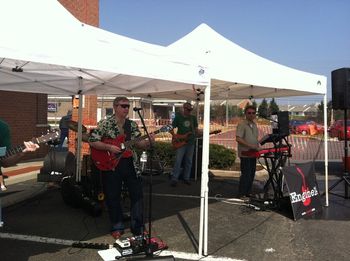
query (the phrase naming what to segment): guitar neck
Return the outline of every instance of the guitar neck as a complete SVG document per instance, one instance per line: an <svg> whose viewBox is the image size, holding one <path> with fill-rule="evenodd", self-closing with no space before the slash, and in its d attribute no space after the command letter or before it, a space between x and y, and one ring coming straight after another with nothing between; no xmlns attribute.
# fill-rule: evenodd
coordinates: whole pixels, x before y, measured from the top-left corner
<svg viewBox="0 0 350 261"><path fill-rule="evenodd" d="M35 138L31 141L35 144L45 143L47 142L58 138L60 134L59 135L59 131L56 131L49 133L40 137ZM2 160L15 155L23 151L23 150L27 147L23 144L15 147L11 148L6 151L6 155L0 157L0 160Z"/></svg>
<svg viewBox="0 0 350 261"><path fill-rule="evenodd" d="M127 147L125 148L130 148L130 146L132 146L136 143L140 141L148 138L148 135L142 135L142 136L135 138L137 139L127 141L123 144ZM162 131L158 130L149 134L157 134Z"/></svg>
<svg viewBox="0 0 350 261"><path fill-rule="evenodd" d="M25 146L24 145L20 145L18 146L17 146L6 151L6 155L5 155L1 157L0 158L1 160L17 154L21 152L25 149Z"/></svg>

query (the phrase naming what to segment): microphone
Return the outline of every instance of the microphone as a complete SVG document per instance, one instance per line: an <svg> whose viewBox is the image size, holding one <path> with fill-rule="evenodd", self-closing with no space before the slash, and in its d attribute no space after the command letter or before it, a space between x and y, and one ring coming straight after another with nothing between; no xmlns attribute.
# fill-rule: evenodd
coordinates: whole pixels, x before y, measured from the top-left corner
<svg viewBox="0 0 350 261"><path fill-rule="evenodd" d="M134 106L133 111L137 112L136 111L144 110L142 108L135 107Z"/></svg>

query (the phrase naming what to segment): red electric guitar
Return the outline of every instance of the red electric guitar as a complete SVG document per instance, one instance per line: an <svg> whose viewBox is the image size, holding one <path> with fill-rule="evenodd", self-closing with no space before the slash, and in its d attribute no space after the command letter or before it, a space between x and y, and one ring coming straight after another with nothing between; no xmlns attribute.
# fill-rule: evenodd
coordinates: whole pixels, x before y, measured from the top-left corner
<svg viewBox="0 0 350 261"><path fill-rule="evenodd" d="M117 154L110 153L109 151L95 149L95 148L91 147L91 157L94 163L98 169L103 171L112 170L118 165L120 158L127 158L132 156L132 152L130 149L131 146L140 141L149 137L146 135L141 136L133 140L125 141L126 136L124 134L119 136L114 139L103 139L102 142L120 147L123 150ZM151 134L157 134L163 132L169 132L174 128L170 125L166 125Z"/></svg>
<svg viewBox="0 0 350 261"><path fill-rule="evenodd" d="M305 181L305 177L303 172L302 171L299 167L296 167L297 170L300 175L301 175L302 179L302 193L309 191L309 189ZM311 198L307 198L303 203L304 206L308 206L311 202Z"/></svg>

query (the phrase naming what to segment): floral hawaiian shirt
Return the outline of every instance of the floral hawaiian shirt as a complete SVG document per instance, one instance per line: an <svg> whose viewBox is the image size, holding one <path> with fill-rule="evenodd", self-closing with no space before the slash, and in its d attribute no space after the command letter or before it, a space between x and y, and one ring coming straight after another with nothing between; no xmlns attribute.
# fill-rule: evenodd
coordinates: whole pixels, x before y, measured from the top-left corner
<svg viewBox="0 0 350 261"><path fill-rule="evenodd" d="M92 131L92 132L89 138L89 142L101 141L103 137L104 138L115 139L120 133L117 123L115 119L115 114L112 114L114 115L109 116L105 119L100 121L96 129ZM130 120L131 126L131 139L135 139L137 137L141 136L141 132L139 130L137 123L134 121Z"/></svg>
<svg viewBox="0 0 350 261"><path fill-rule="evenodd" d="M97 126L97 128L95 129L90 133L89 142L93 142L100 141L105 138L110 139L116 139L118 135L122 134L121 133L118 126L115 118L115 114L114 114L110 116L109 117L108 115L106 119L100 121ZM131 140L141 136L141 132L140 132L137 124L135 121L129 120L131 125ZM136 153L133 149L134 148L129 148L133 150L133 156L134 164L136 172L140 171L139 170L137 162L138 162L138 157Z"/></svg>

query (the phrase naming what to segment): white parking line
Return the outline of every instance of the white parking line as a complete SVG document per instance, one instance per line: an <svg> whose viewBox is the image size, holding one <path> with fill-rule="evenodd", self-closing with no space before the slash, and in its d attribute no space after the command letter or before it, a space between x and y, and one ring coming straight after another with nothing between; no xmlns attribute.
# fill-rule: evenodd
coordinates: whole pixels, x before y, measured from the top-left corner
<svg viewBox="0 0 350 261"><path fill-rule="evenodd" d="M71 246L78 241L60 239L29 235L18 234L6 233L0 233L0 238L11 239L16 240L36 242L50 244L54 244L67 246ZM172 255L176 258L191 260L195 260L216 261L218 260L223 261L245 261L241 259L236 259L227 257L217 256L211 256L211 255L204 257L197 254L183 252L163 250L164 251L161 251L159 255L162 256ZM112 245L109 246L112 247Z"/></svg>

